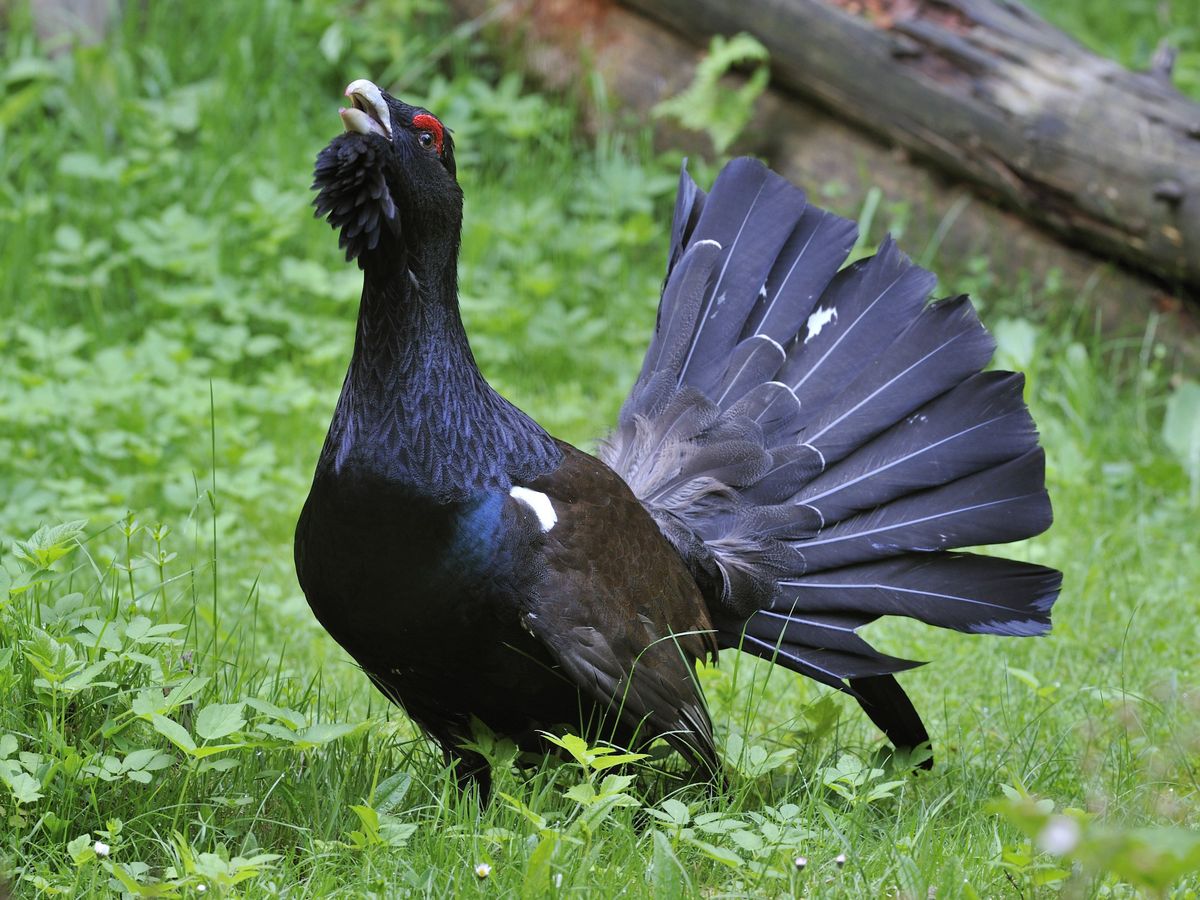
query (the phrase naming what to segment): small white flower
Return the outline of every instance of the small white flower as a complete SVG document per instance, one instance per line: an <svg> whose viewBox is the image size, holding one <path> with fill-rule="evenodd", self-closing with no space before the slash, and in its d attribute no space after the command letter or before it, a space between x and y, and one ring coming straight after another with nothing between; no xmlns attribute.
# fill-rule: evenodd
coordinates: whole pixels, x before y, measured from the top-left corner
<svg viewBox="0 0 1200 900"><path fill-rule="evenodd" d="M94 844L93 849L96 855L106 857L110 854L111 848L109 845L97 840Z"/></svg>
<svg viewBox="0 0 1200 900"><path fill-rule="evenodd" d="M808 861L806 857L802 856L796 856L794 859L794 865L797 870L802 870L806 868Z"/></svg>
<svg viewBox="0 0 1200 900"><path fill-rule="evenodd" d="M1039 848L1048 853L1061 856L1071 852L1078 845L1081 835L1081 827L1077 820L1063 815L1057 815L1050 818L1047 824L1038 836L1037 841Z"/></svg>
<svg viewBox="0 0 1200 900"><path fill-rule="evenodd" d="M845 865L847 858L845 853L840 853L835 857L834 861L838 868L842 868Z"/></svg>
<svg viewBox="0 0 1200 900"><path fill-rule="evenodd" d="M481 862L475 866L474 871L477 878L481 880L486 879L491 874L491 867L489 864Z"/></svg>
<svg viewBox="0 0 1200 900"><path fill-rule="evenodd" d="M198 884L196 889L198 893L204 893L207 889L206 885L202 884Z"/></svg>

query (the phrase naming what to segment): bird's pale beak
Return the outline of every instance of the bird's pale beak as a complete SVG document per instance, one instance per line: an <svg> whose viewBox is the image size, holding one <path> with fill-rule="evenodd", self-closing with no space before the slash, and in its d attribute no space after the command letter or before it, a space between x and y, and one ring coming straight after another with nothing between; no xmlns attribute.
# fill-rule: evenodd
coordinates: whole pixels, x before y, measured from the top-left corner
<svg viewBox="0 0 1200 900"><path fill-rule="evenodd" d="M346 131L366 134L376 133L390 139L392 135L390 111L380 89L368 79L358 79L346 87L345 96L350 98L352 106L339 110Z"/></svg>

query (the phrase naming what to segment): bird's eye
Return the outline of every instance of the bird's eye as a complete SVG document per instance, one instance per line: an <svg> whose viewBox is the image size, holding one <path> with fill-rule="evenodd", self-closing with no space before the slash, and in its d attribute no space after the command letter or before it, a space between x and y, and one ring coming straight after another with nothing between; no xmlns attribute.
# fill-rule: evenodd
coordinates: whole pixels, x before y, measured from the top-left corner
<svg viewBox="0 0 1200 900"><path fill-rule="evenodd" d="M418 140L421 146L427 149L433 146L435 142L434 135L429 131L421 131L418 136Z"/></svg>

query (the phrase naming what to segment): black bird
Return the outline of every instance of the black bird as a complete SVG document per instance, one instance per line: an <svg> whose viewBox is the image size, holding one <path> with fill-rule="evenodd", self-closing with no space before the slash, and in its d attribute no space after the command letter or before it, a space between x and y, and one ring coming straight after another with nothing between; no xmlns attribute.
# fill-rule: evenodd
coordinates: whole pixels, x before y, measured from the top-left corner
<svg viewBox="0 0 1200 900"><path fill-rule="evenodd" d="M598 459L554 437L488 386L472 356L456 302L462 204L451 134L430 111L407 105L365 80L346 90L345 129L316 159L316 205L365 274L354 351L295 537L298 578L318 619L386 694L439 743L462 785L491 790L486 761L465 747L475 718L527 749L542 749L540 731L566 724L629 746L660 737L713 775L720 767L694 664L736 647L851 694L897 747L926 743L926 728L893 674L918 664L877 653L855 631L883 615L902 615L965 632L1022 636L1046 633L1062 575L1038 565L952 551L959 547L1019 540L1042 532L1052 522L1042 456L1019 374L984 370L995 347L965 296L927 303L935 280L886 240L876 256L842 267L857 237L854 224L808 203L801 191L751 158L728 163L707 195L681 173L657 324L642 370Z"/></svg>

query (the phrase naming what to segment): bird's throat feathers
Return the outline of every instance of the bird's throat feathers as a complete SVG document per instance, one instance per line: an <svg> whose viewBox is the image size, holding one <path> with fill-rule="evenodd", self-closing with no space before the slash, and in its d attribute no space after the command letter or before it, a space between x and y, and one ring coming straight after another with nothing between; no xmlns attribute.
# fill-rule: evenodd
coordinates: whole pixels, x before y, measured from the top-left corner
<svg viewBox="0 0 1200 900"><path fill-rule="evenodd" d="M528 480L557 468L562 452L542 428L493 390L480 373L468 342L458 308L456 243L442 259L429 251L411 259L415 266L366 267L353 355L318 468L330 474L381 480L441 502L460 501L486 491L507 491L513 483Z"/></svg>

